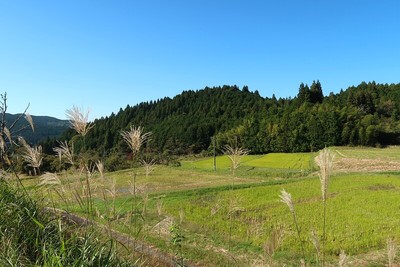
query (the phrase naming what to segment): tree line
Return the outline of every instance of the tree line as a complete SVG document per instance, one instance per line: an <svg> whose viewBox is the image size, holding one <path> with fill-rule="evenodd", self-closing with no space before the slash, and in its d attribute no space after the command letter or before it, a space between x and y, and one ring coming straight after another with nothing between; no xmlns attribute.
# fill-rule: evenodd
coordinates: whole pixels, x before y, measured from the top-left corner
<svg viewBox="0 0 400 267"><path fill-rule="evenodd" d="M314 80L311 85L300 83L297 95L293 98L261 97L258 91L251 92L248 87L224 86L184 91L173 98L166 97L155 101L146 102L120 109L118 113L95 120L93 128L85 138L85 149L102 157L115 157L128 153L128 149L122 140L121 131L126 130L132 125L141 126L147 131L152 131L152 139L144 150L148 153L170 155L211 153L213 144L212 139L215 138L218 147L236 140L252 153L287 152L297 152L316 151L327 146L386 146L400 143L400 129L399 124L400 112L400 84L378 84L374 82L363 82L357 86L352 86L336 94L332 93L324 96L321 83ZM72 130L67 130L60 139L72 142L78 151L83 147L82 140L76 139ZM45 153L51 153L56 140L48 140L43 143Z"/></svg>

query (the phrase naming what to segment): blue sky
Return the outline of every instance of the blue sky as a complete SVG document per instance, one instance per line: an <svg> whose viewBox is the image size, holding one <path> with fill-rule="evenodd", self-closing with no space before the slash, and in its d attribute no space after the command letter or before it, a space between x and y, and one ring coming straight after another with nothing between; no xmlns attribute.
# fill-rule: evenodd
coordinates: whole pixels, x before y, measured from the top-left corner
<svg viewBox="0 0 400 267"><path fill-rule="evenodd" d="M223 85L248 85L250 90L258 90L262 96L295 97L301 82L308 83L320 79L325 95L364 81L375 81L381 83L400 83L400 36L399 1L341 0L335 1L321 0L241 1L237 0L159 1L148 0L140 1L83 1L79 0L40 1L0 0L0 92L8 92L9 113L21 112L29 102L31 115L49 115L64 119L66 110L74 105L91 109L91 118L106 116L126 106L178 94L184 90Z"/></svg>

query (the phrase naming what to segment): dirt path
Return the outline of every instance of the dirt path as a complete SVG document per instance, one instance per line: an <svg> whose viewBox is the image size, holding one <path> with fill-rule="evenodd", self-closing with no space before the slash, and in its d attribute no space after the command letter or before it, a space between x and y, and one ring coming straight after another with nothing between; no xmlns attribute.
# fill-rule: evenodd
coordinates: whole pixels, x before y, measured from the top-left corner
<svg viewBox="0 0 400 267"><path fill-rule="evenodd" d="M111 235L113 239L119 242L134 252L139 254L145 256L146 259L150 259L151 263L147 266L171 267L178 266L195 267L199 267L199 265L185 261L184 265L181 264L183 263L174 256L161 251L157 248L151 245L147 244L140 240L136 240L129 235L121 233L115 230L111 230ZM47 212L58 216L66 223L85 227L91 225L95 225L99 229L106 235L110 235L110 230L105 226L98 223L74 214L69 213L63 210L51 208L47 208L43 209Z"/></svg>

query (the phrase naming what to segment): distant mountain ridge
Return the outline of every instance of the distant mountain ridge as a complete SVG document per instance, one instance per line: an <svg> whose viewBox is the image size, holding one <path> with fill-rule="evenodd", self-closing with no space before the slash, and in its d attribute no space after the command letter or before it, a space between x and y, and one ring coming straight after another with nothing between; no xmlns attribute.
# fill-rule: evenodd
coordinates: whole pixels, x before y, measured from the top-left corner
<svg viewBox="0 0 400 267"><path fill-rule="evenodd" d="M12 130L12 135L22 136L26 141L32 144L37 144L44 141L48 138L57 138L61 136L69 127L69 121L56 118L48 116L39 116L31 115L34 125L34 130L33 132L28 122L23 118L21 118ZM22 114L11 114L7 113L6 116L7 125L12 123Z"/></svg>

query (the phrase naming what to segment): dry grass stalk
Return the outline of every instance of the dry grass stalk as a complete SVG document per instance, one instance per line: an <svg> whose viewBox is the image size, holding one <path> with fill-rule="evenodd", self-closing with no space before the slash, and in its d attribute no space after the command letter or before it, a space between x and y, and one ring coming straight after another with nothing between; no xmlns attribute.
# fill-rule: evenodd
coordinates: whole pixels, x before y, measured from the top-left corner
<svg viewBox="0 0 400 267"><path fill-rule="evenodd" d="M113 220L117 220L118 218L116 206L117 188L116 183L116 179L115 177L111 179L107 178L105 174L105 169L104 164L102 161L98 160L95 164L97 171L99 172L102 189L102 194L106 209L107 216L109 225L110 228L111 226L111 221ZM109 203L108 196L111 198L111 204Z"/></svg>
<svg viewBox="0 0 400 267"><path fill-rule="evenodd" d="M262 236L264 233L265 232L264 227L264 221L259 219L260 218L252 217L247 220L246 221L248 228L247 226L246 233L246 240L249 241L250 241L251 237L258 236Z"/></svg>
<svg viewBox="0 0 400 267"><path fill-rule="evenodd" d="M163 213L162 212L163 202L161 198L158 198L156 204L157 211L158 217L161 217Z"/></svg>
<svg viewBox="0 0 400 267"><path fill-rule="evenodd" d="M210 211L211 216L215 216L221 208L221 207L220 203L216 202L212 207Z"/></svg>
<svg viewBox="0 0 400 267"><path fill-rule="evenodd" d="M316 229L312 229L311 232L311 241L316 251L317 263L319 263L320 253L320 244L318 235L316 231L314 230Z"/></svg>
<svg viewBox="0 0 400 267"><path fill-rule="evenodd" d="M105 170L104 163L100 160L99 160L95 162L95 167L100 176L100 179L99 184L102 188L103 193L103 197L105 197L105 193L110 191L115 191L115 178L112 180L107 179L105 175ZM113 193L110 194L113 195Z"/></svg>
<svg viewBox="0 0 400 267"><path fill-rule="evenodd" d="M158 198L156 204L157 213L159 222L158 224L162 223L161 222L161 218L163 214L163 202L161 198ZM158 227L158 234L160 238L161 235L161 227Z"/></svg>
<svg viewBox="0 0 400 267"><path fill-rule="evenodd" d="M104 165L102 161L99 160L96 162L96 166L101 178L104 179L105 177L105 170Z"/></svg>
<svg viewBox="0 0 400 267"><path fill-rule="evenodd" d="M244 211L246 210L243 207L239 206L239 203L243 200L239 199L233 199L233 198L229 200L228 214L229 216L234 215L236 215Z"/></svg>
<svg viewBox="0 0 400 267"><path fill-rule="evenodd" d="M389 238L387 241L387 248L388 262L388 266L390 267L395 266L394 263L395 258L396 256L397 246L395 240L393 238Z"/></svg>
<svg viewBox="0 0 400 267"><path fill-rule="evenodd" d="M74 165L74 157L73 146L69 147L67 141L61 142L63 141L59 142L59 147L57 147L53 148L53 151L56 152L59 158L60 162L64 158L72 165Z"/></svg>
<svg viewBox="0 0 400 267"><path fill-rule="evenodd" d="M136 185L136 175L135 173L132 177L132 178L128 183L129 187L128 189L130 194L134 196L138 193L138 189Z"/></svg>
<svg viewBox="0 0 400 267"><path fill-rule="evenodd" d="M139 126L138 127L132 126L131 126L129 131L123 131L122 130L121 135L132 151L135 157L139 151L141 147L145 142L149 141L152 133L151 132L143 133L143 128Z"/></svg>
<svg viewBox="0 0 400 267"><path fill-rule="evenodd" d="M42 147L40 146L36 146L32 147L21 137L20 136L19 140L24 149L22 153L22 156L24 160L29 164L27 165L33 168L35 175L36 175L42 163L43 158L42 151Z"/></svg>
<svg viewBox="0 0 400 267"><path fill-rule="evenodd" d="M229 216L229 225L228 248L228 252L231 252L232 235L233 231L233 227L234 217L241 213L240 212L244 211L244 208L239 206L240 199L234 198L232 197L232 193L231 196L229 200L228 213L227 215ZM231 255L232 257L233 259L233 255Z"/></svg>
<svg viewBox="0 0 400 267"><path fill-rule="evenodd" d="M319 154L315 159L316 163L320 168L320 172L319 174L321 186L322 199L323 203L323 226L322 247L322 266L325 267L325 254L326 232L326 206L328 190L329 180L333 167L334 156L329 149L325 148Z"/></svg>
<svg viewBox="0 0 400 267"><path fill-rule="evenodd" d="M5 180L11 180L12 178L13 177L9 174L11 173L9 173L3 169L0 169L0 179Z"/></svg>
<svg viewBox="0 0 400 267"><path fill-rule="evenodd" d="M279 196L281 200L281 202L285 203L289 208L291 213L295 213L294 206L292 199L291 194L285 191L286 190L281 190L281 195Z"/></svg>
<svg viewBox="0 0 400 267"><path fill-rule="evenodd" d="M81 183L83 197L84 195L86 199L87 209L87 216L91 215L94 210L93 207L92 185L92 178L94 175L96 171L96 166L94 165L90 165L83 163L81 163L81 168L80 170L81 174L85 174L85 180L86 184ZM96 190L95 187L94 190Z"/></svg>
<svg viewBox="0 0 400 267"><path fill-rule="evenodd" d="M80 108L75 106L72 107L74 108L66 110L66 115L69 120L70 120L71 126L75 131L83 137L87 135L87 134L94 125L93 123L89 123L88 116L89 118L90 109L85 112Z"/></svg>
<svg viewBox="0 0 400 267"><path fill-rule="evenodd" d="M320 174L319 174L321 185L321 190L323 201L326 201L327 197L327 193L329 181L330 174L332 173L333 166L334 156L329 149L325 148L319 154L315 159L316 163L320 168Z"/></svg>
<svg viewBox="0 0 400 267"><path fill-rule="evenodd" d="M5 153L6 148L6 144L4 139L1 135L0 137L0 151L3 153Z"/></svg>
<svg viewBox="0 0 400 267"><path fill-rule="evenodd" d="M144 160L142 160L141 163L145 171L146 178L153 172L156 167L155 166L155 161L154 159L150 160L146 159Z"/></svg>
<svg viewBox="0 0 400 267"><path fill-rule="evenodd" d="M53 207L55 207L55 201L53 195L53 193L49 190L53 190L58 196L60 201L61 199L66 205L68 210L69 202L68 204L68 199L66 195L66 192L62 184L60 177L55 173L54 173L47 172L42 175L41 175L38 186L41 188L45 188L47 191L47 193L50 197Z"/></svg>
<svg viewBox="0 0 400 267"><path fill-rule="evenodd" d="M225 145L223 149L224 153L225 154L226 154L231 161L231 166L233 174L237 168L238 168L243 157L249 153L249 152L247 149L237 146L237 144L232 146L230 145Z"/></svg>
<svg viewBox="0 0 400 267"><path fill-rule="evenodd" d="M339 257L339 262L338 266L341 267L345 267L347 263L347 256L344 251L345 250L341 250Z"/></svg>
<svg viewBox="0 0 400 267"><path fill-rule="evenodd" d="M86 173L86 176L89 178L93 178L94 174L95 175L97 167L96 164L84 164L83 166L82 173Z"/></svg>
<svg viewBox="0 0 400 267"><path fill-rule="evenodd" d="M25 118L26 120L29 124L33 132L34 132L34 123L32 118L30 114L29 113L25 113Z"/></svg>
<svg viewBox="0 0 400 267"><path fill-rule="evenodd" d="M44 186L49 187L56 185L61 185L61 181L57 174L55 173L54 173L47 172L42 175L41 175L38 186Z"/></svg>
<svg viewBox="0 0 400 267"><path fill-rule="evenodd" d="M185 212L183 208L181 207L179 211L179 223L182 224L184 220L185 216Z"/></svg>
<svg viewBox="0 0 400 267"><path fill-rule="evenodd" d="M3 131L10 143L14 142L12 140L12 136L10 130L6 127L4 127Z"/></svg>
<svg viewBox="0 0 400 267"><path fill-rule="evenodd" d="M147 213L147 208L149 200L149 194L146 192L145 191L142 195L143 207L142 214L144 218L146 217Z"/></svg>
<svg viewBox="0 0 400 267"><path fill-rule="evenodd" d="M303 259L305 259L305 252L302 239L301 240L300 228L298 223L296 214L295 210L294 205L291 194L285 191L286 190L281 190L281 195L279 196L281 200L281 202L285 203L289 208L291 213L292 213L293 219L296 229L299 241L301 246L301 250Z"/></svg>
<svg viewBox="0 0 400 267"><path fill-rule="evenodd" d="M0 158L2 158L7 164L11 164L7 154L7 143L5 139L6 136L7 138L9 143L12 145L15 143L12 139L11 133L9 129L4 125L2 131L0 135Z"/></svg>
<svg viewBox="0 0 400 267"><path fill-rule="evenodd" d="M116 180L114 177L111 181L111 183L109 189L106 189L106 193L107 191L111 196L112 201L111 206L112 204L111 216L109 216L115 219L117 217L116 210L116 201L117 193Z"/></svg>
<svg viewBox="0 0 400 267"><path fill-rule="evenodd" d="M272 230L269 237L264 244L263 248L264 250L265 255L272 259L272 258L276 251L281 245L283 241L284 235L285 233L283 227L280 225L279 225Z"/></svg>

